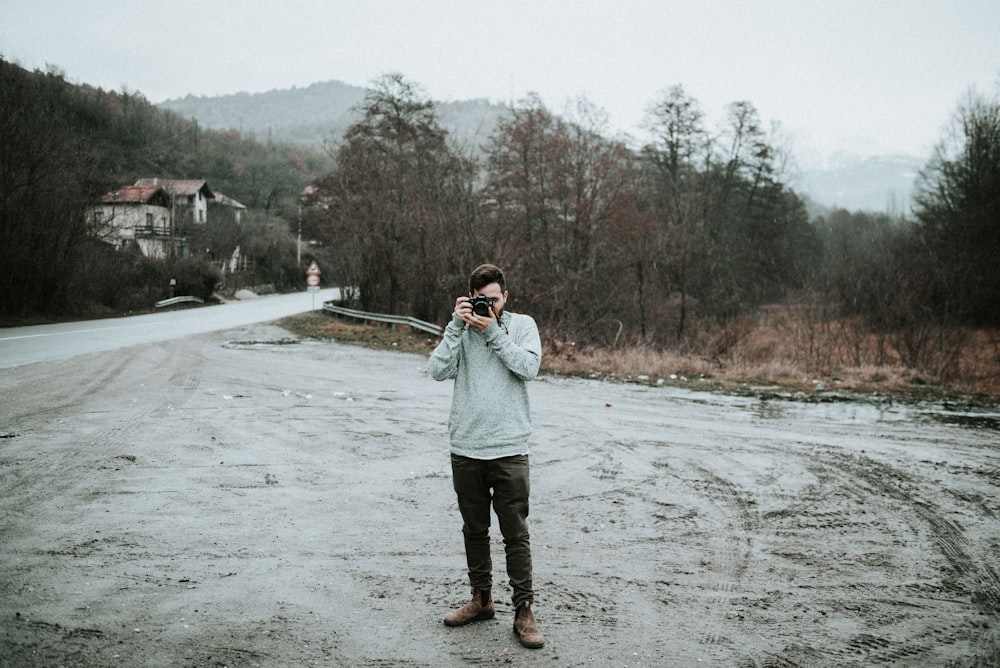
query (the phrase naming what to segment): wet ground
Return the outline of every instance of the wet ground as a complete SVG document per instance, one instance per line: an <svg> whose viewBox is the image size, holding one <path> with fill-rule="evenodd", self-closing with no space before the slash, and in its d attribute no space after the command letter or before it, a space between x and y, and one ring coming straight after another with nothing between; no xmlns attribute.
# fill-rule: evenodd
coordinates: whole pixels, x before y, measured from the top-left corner
<svg viewBox="0 0 1000 668"><path fill-rule="evenodd" d="M0 665L24 666L465 666L469 665L558 666L988 666L1000 661L1000 415L982 410L861 402L804 403L546 376L531 384L536 431L532 456L532 534L539 624L547 639L543 650L525 650L515 641L500 542L495 539L497 617L457 630L441 624L443 613L467 599L460 526L449 478L445 424L452 386L427 377L424 356L305 341L276 326L248 325L227 331L3 369L0 381Z"/></svg>

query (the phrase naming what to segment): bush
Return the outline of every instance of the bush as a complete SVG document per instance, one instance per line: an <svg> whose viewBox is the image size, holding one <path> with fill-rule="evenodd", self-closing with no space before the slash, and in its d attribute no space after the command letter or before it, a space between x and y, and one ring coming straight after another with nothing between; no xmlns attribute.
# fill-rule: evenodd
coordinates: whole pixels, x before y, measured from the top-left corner
<svg viewBox="0 0 1000 668"><path fill-rule="evenodd" d="M195 296L206 300L210 298L221 280L221 272L209 263L200 259L156 260L145 257L136 250L115 250L107 244L93 242L81 246L69 290L68 299L72 316L89 317L102 317L152 309L156 302L171 296L171 278L176 281L172 296Z"/></svg>
<svg viewBox="0 0 1000 668"><path fill-rule="evenodd" d="M209 262L199 258L188 258L174 261L166 267L171 277L165 282L169 288L170 278L176 281L173 292L173 296L195 296L206 300L210 298L222 281L222 275L220 270Z"/></svg>

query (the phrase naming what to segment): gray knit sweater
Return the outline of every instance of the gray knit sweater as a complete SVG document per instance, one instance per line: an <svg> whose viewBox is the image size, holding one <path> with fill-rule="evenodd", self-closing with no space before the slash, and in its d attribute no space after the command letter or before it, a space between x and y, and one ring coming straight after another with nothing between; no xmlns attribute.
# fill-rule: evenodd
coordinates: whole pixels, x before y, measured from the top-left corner
<svg viewBox="0 0 1000 668"><path fill-rule="evenodd" d="M467 328L461 319L455 315L445 329L442 341L431 354L428 363L428 371L435 380L455 379L449 423L451 453L478 459L490 459L528 453L528 440L531 433L531 417L526 382L536 377L541 361L541 344L536 322L528 315L504 312L501 325L493 324L481 332L471 327Z"/></svg>

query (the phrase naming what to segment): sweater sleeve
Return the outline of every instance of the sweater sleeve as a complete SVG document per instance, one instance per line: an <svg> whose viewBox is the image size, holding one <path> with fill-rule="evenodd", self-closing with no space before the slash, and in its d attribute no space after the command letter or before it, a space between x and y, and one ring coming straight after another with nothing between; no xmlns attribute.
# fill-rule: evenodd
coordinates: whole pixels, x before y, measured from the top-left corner
<svg viewBox="0 0 1000 668"><path fill-rule="evenodd" d="M441 341L431 354L428 363L428 371L433 379L440 381L456 377L458 369L462 337L465 323L455 315L446 327Z"/></svg>
<svg viewBox="0 0 1000 668"><path fill-rule="evenodd" d="M539 372L542 351L539 333L534 319L527 315L519 314L515 321L511 323L511 330L509 334L499 325L493 324L483 331L487 344L513 374L526 381L534 379Z"/></svg>

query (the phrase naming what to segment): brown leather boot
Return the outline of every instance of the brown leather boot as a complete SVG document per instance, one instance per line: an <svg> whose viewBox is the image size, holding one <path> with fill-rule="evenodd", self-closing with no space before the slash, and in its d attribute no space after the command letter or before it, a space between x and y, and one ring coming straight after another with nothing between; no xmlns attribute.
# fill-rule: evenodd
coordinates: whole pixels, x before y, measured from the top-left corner
<svg viewBox="0 0 1000 668"><path fill-rule="evenodd" d="M530 607L530 602L527 601L520 604L516 610L514 620L514 630L518 636L521 643L524 647L534 649L543 647L544 643L544 638L537 625Z"/></svg>
<svg viewBox="0 0 1000 668"><path fill-rule="evenodd" d="M496 615L491 590L480 590L473 588L471 601L460 608L445 615L443 624L454 627L462 626L474 621L491 619Z"/></svg>

